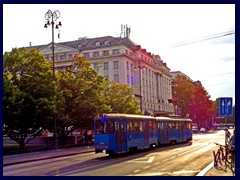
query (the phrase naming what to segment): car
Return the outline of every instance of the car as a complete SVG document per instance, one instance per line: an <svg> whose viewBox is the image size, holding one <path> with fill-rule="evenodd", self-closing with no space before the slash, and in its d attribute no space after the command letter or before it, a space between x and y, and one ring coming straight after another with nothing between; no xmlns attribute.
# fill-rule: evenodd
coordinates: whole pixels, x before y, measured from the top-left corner
<svg viewBox="0 0 240 180"><path fill-rule="evenodd" d="M202 127L201 129L200 127L200 132L206 132L206 128Z"/></svg>
<svg viewBox="0 0 240 180"><path fill-rule="evenodd" d="M196 123L193 123L192 126L192 132L195 133L199 132L199 131L198 127Z"/></svg>

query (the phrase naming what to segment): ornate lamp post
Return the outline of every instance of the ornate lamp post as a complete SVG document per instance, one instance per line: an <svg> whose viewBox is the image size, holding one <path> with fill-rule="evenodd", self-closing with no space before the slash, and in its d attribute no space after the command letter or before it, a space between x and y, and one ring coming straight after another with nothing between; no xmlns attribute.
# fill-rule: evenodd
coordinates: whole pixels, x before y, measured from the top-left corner
<svg viewBox="0 0 240 180"><path fill-rule="evenodd" d="M139 65L135 67L135 70L137 70L138 68L139 72L139 77L140 91L140 109L142 113L142 92L141 85L142 87L141 82L141 78L142 80L141 74L141 70L146 68L144 67L146 66Z"/></svg>
<svg viewBox="0 0 240 180"><path fill-rule="evenodd" d="M57 29L62 25L60 21L58 23L57 21L60 16L60 12L57 10L56 10L53 12L50 10L49 9L45 15L45 18L47 21L44 26L44 28L48 28L48 25L49 27L51 22L52 28L52 54L53 68L52 66L53 73L53 77L52 75L53 80L53 84L54 86L55 76L55 65L54 48L54 25L56 24L55 28ZM55 149L58 149L58 145L57 130L57 124L56 115L54 111L53 113L54 125L54 131L55 145ZM55 94L54 88L53 90L53 94Z"/></svg>

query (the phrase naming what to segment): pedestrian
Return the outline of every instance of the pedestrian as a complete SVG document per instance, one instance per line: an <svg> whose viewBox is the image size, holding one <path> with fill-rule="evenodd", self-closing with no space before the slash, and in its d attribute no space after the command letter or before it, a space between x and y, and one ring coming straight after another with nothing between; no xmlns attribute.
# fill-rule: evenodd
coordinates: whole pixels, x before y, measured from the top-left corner
<svg viewBox="0 0 240 180"><path fill-rule="evenodd" d="M233 131L233 134L230 139L228 143L228 144L230 148L230 152L235 154L235 128Z"/></svg>
<svg viewBox="0 0 240 180"><path fill-rule="evenodd" d="M88 140L91 144L92 140L92 131L89 129L87 133L88 137Z"/></svg>
<svg viewBox="0 0 240 180"><path fill-rule="evenodd" d="M84 135L85 145L88 145L88 137L87 130L84 130Z"/></svg>

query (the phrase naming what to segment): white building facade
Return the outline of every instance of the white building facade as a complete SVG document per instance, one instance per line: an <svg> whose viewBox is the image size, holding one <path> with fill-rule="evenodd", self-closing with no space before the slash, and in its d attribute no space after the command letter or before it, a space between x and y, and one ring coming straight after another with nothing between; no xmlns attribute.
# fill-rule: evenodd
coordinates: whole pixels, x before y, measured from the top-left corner
<svg viewBox="0 0 240 180"><path fill-rule="evenodd" d="M140 108L144 114L148 114L155 115L156 113L163 112L174 113L174 106L167 100L172 98L171 77L170 70L167 66L161 59L159 55L154 55L148 52L139 45L133 42L127 37L122 38L118 37L106 36L107 37L91 38L79 38L78 40L59 43L55 43L54 47L55 63L55 68L62 69L71 69L74 57L79 56L84 56L95 70L101 75L110 80L113 80L119 83L125 84L132 88L135 96L138 100L140 104ZM34 48L39 49L46 59L51 60L52 58L52 43L45 45L27 47L30 48Z"/></svg>

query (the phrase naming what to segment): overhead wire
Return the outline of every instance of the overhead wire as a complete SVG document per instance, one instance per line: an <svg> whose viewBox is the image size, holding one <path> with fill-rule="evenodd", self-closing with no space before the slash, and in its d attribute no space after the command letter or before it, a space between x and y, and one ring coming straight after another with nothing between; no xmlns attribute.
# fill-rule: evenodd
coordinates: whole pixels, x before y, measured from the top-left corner
<svg viewBox="0 0 240 180"><path fill-rule="evenodd" d="M185 41L179 42L175 44L174 44L171 46L169 47L173 48L186 45L196 43L200 41L204 41L213 39L221 37L228 36L234 34L235 34L235 30L231 30L233 31L223 32L225 33L220 33L212 35L211 35L204 37L194 39Z"/></svg>

